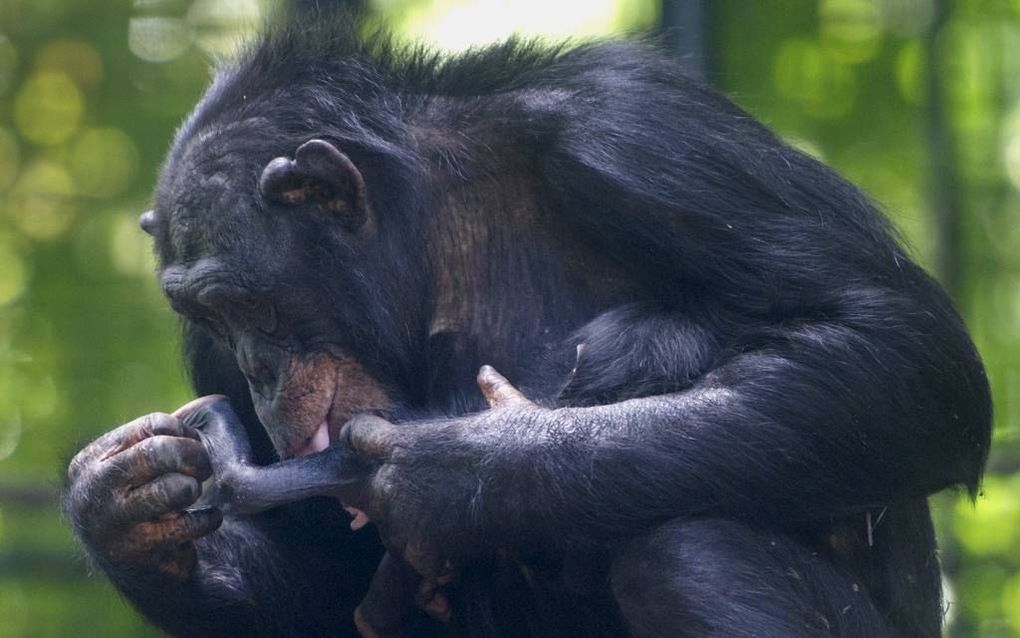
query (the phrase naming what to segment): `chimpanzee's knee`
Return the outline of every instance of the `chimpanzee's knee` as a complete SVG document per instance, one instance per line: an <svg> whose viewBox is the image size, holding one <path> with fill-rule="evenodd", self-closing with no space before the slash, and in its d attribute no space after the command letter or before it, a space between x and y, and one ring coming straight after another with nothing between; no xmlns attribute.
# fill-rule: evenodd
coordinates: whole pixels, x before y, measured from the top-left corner
<svg viewBox="0 0 1020 638"><path fill-rule="evenodd" d="M810 636L887 636L886 625L861 584L826 559L786 535L755 530L743 523L719 519L674 520L662 525L618 548L611 567L611 580L614 596L633 636L637 638L669 636L783 637Z"/></svg>

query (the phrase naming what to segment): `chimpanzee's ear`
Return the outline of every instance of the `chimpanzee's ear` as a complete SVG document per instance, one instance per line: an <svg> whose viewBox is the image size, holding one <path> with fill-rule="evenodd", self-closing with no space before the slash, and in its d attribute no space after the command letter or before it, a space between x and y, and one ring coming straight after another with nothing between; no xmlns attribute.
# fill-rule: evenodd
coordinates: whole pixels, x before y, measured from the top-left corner
<svg viewBox="0 0 1020 638"><path fill-rule="evenodd" d="M340 224L350 231L360 230L372 221L366 185L363 176L350 158L329 142L317 138L303 144L296 150L294 158L278 157L269 162L263 170L259 184L260 192L266 200L290 206L316 205L324 212L335 217Z"/></svg>

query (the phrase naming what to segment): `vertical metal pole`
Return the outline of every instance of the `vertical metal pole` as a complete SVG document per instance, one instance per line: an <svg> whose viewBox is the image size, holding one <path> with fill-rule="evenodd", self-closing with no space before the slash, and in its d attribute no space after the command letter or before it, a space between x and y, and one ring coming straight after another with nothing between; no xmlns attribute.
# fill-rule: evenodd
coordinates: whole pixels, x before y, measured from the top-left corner
<svg viewBox="0 0 1020 638"><path fill-rule="evenodd" d="M951 126L945 107L944 82L941 72L941 53L937 37L948 20L951 9L951 0L935 0L935 18L926 37L928 110L927 130L930 161L930 202L934 216L935 235L934 264L936 274L951 296L959 303L961 290L961 255L962 205L956 166L956 150L952 135Z"/></svg>
<svg viewBox="0 0 1020 638"><path fill-rule="evenodd" d="M660 20L663 39L667 46L684 64L691 75L704 81L709 80L711 68L710 44L708 31L707 0L662 0Z"/></svg>

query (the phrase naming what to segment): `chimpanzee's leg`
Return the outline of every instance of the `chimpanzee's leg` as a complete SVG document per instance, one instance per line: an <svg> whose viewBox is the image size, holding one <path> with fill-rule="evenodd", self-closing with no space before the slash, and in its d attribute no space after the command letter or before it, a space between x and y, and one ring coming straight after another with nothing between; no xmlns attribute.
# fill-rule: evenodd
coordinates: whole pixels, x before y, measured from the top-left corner
<svg viewBox="0 0 1020 638"><path fill-rule="evenodd" d="M671 636L780 638L826 636L881 638L891 633L862 585L821 556L785 535L754 530L739 522L716 519L671 521L621 547L614 557L611 574L614 595L632 635L636 638Z"/></svg>

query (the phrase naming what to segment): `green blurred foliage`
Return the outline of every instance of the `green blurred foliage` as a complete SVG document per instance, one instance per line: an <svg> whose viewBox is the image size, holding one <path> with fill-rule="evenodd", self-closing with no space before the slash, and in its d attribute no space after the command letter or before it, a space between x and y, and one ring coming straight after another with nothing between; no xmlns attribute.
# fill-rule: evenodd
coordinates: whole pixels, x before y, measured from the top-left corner
<svg viewBox="0 0 1020 638"><path fill-rule="evenodd" d="M150 632L101 579L89 575L54 501L67 460L84 441L141 413L174 408L190 396L179 363L176 322L154 285L152 252L134 220L146 208L158 166L175 128L207 83L210 60L228 52L268 9L260 0L0 0L0 617L3 636L64 636L88 627L105 636L136 636ZM838 168L882 202L922 262L934 269L954 254L953 272L944 272L986 359L997 403L997 430L992 472L975 507L964 495L944 494L933 500L941 538L952 636L1020 636L1020 252L1014 249L1020 242L1020 0L946 0L947 15L939 19L936 0L715 0L709 3L712 81L795 144ZM646 30L656 25L658 0L594 0L582 5L534 0L375 0L374 19L412 37L452 50L515 32L576 37ZM940 231L934 187L947 180L956 194L961 223L949 237ZM933 142L933 114L940 112L947 142ZM930 91L931 68L939 71L943 91Z"/></svg>

